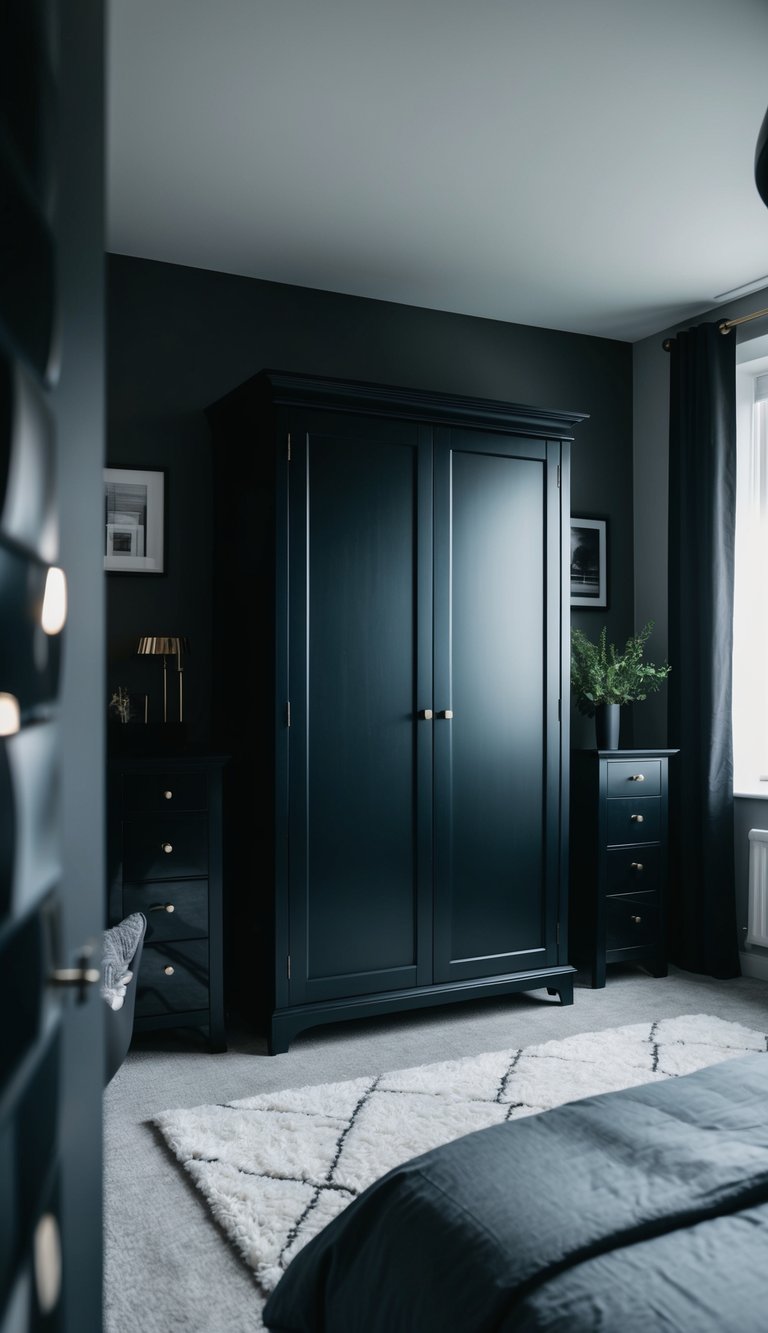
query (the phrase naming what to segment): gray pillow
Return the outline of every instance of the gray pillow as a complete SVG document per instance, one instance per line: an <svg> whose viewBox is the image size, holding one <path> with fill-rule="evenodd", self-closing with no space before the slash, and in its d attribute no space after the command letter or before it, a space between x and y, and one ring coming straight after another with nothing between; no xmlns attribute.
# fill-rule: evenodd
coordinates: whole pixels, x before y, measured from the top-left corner
<svg viewBox="0 0 768 1333"><path fill-rule="evenodd" d="M103 931L103 944L101 994L112 1010L119 1010L124 1003L126 988L133 975L129 966L144 935L146 927L146 919L142 913L132 913L115 926Z"/></svg>

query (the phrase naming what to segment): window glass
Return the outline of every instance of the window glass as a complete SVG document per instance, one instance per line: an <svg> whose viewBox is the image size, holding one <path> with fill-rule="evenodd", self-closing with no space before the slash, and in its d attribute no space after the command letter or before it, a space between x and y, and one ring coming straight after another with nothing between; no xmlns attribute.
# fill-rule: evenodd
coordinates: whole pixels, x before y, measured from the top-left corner
<svg viewBox="0 0 768 1333"><path fill-rule="evenodd" d="M737 369L737 478L733 664L733 721L734 789L739 794L768 796L768 347L763 337L741 346Z"/></svg>

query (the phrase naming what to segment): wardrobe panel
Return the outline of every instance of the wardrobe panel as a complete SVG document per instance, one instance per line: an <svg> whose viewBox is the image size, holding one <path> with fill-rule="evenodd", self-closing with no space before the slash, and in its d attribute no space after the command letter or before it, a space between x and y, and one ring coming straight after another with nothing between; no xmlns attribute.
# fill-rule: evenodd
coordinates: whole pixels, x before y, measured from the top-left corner
<svg viewBox="0 0 768 1333"><path fill-rule="evenodd" d="M547 458L541 441L513 447L502 438L454 434L438 452L436 575L438 615L436 638L436 823L437 868L435 973L438 980L461 979L541 965L548 943L544 906L547 891L546 844L550 832L545 790L548 702L545 663L547 648ZM441 719L444 707L452 711L452 719Z"/></svg>
<svg viewBox="0 0 768 1333"><path fill-rule="evenodd" d="M417 429L409 426L396 440L384 437L370 423L343 421L335 432L311 430L291 455L291 604L301 605L302 623L291 636L290 697L291 846L302 846L304 855L292 862L291 994L325 998L418 983L419 762L417 739L420 601L418 559L419 505L428 524L428 495L421 495ZM427 753L423 753L422 776L428 777ZM423 465L422 490L430 481ZM422 657L430 647L422 634ZM430 595L422 571L423 595Z"/></svg>

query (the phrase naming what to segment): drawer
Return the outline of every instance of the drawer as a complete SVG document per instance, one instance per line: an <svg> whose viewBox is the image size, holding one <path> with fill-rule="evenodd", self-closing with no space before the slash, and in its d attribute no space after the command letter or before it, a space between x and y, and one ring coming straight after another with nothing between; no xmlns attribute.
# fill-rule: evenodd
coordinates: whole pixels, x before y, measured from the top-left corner
<svg viewBox="0 0 768 1333"><path fill-rule="evenodd" d="M607 844L621 844L659 841L661 826L661 797L621 798L607 799Z"/></svg>
<svg viewBox="0 0 768 1333"><path fill-rule="evenodd" d="M606 894L623 894L637 892L644 889L659 889L661 880L661 849L659 845L639 846L610 849L606 854Z"/></svg>
<svg viewBox="0 0 768 1333"><path fill-rule="evenodd" d="M208 881L200 879L188 881L164 881L132 884L128 883L123 886L123 915L141 911L147 918L146 943L160 943L164 941L203 938L208 937Z"/></svg>
<svg viewBox="0 0 768 1333"><path fill-rule="evenodd" d="M616 796L639 795L646 796L659 795L661 791L661 759L648 759L646 760L610 760L606 762L607 774L607 793L609 797Z"/></svg>
<svg viewBox="0 0 768 1333"><path fill-rule="evenodd" d="M166 817L151 816L138 820L125 820L123 824L123 868L124 880L183 878L208 874L208 815L170 815Z"/></svg>
<svg viewBox="0 0 768 1333"><path fill-rule="evenodd" d="M134 1014L139 1017L181 1013L196 1010L207 1009L209 1005L209 965L208 940L203 940L162 946L150 945L144 949L140 966Z"/></svg>
<svg viewBox="0 0 768 1333"><path fill-rule="evenodd" d="M123 779L123 809L128 813L138 812L159 813L179 810L184 811L206 810L207 806L207 781L205 772L175 772L170 770L166 772L149 771L124 774Z"/></svg>
<svg viewBox="0 0 768 1333"><path fill-rule="evenodd" d="M621 949L657 944L659 940L660 917L659 908L659 895L652 891L606 898L606 950Z"/></svg>

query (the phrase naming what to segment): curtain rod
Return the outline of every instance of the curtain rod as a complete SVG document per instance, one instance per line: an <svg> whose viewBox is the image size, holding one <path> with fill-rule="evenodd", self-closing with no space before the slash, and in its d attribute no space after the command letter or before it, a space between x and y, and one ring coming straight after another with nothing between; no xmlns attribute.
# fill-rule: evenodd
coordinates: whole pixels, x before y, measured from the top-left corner
<svg viewBox="0 0 768 1333"><path fill-rule="evenodd" d="M719 331L724 335L729 333L731 329L741 324L763 317L768 316L768 306L752 313L743 316L721 321L718 325ZM674 338L668 338L663 341L662 346L665 351L670 351Z"/></svg>

